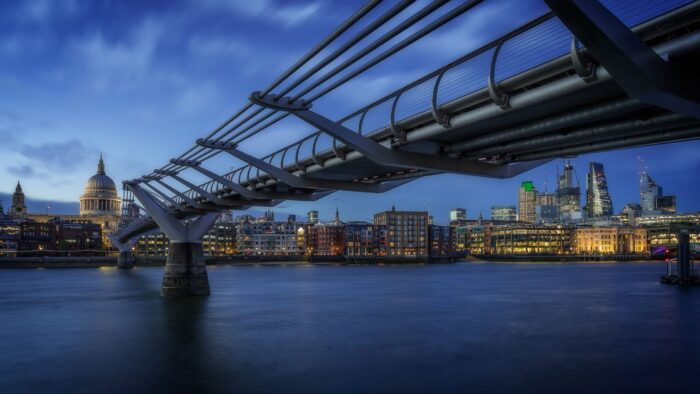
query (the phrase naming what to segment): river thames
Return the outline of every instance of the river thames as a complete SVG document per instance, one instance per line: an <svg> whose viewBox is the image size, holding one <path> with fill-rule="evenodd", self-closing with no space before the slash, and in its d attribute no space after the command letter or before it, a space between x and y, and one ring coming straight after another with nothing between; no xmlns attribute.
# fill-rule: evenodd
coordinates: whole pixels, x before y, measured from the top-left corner
<svg viewBox="0 0 700 394"><path fill-rule="evenodd" d="M700 288L686 289L658 283L665 267L660 263L576 264L459 264L407 266L209 266L212 296L195 299L163 299L158 295L163 267L137 268L129 272L112 269L0 269L0 392L4 393L159 392L189 390L196 392L340 393L369 392L697 392L697 372L700 367Z"/></svg>

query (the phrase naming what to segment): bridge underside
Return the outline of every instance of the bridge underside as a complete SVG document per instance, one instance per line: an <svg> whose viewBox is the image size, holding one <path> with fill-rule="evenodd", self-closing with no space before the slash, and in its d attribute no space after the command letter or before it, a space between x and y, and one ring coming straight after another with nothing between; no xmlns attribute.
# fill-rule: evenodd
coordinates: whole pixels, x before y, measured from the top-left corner
<svg viewBox="0 0 700 394"><path fill-rule="evenodd" d="M133 221L115 236L116 242L127 246L145 232L159 227L175 242L196 243L203 233L195 222L223 210L244 209L250 206L273 206L285 200L314 201L337 190L381 193L418 177L448 172L500 178L512 177L554 158L575 156L581 154L700 138L700 113L693 112L692 102L670 87L653 85L654 76L645 74L645 60L687 72L688 86L700 86L694 69L700 59L700 4L691 4L637 26L631 31L601 6L581 7L578 0L571 0L551 7L571 30L593 33L598 39L589 41L588 35L572 40L570 52L497 82L495 76L499 50L510 39L554 18L553 14L546 15L475 52L375 102L337 123L313 111L310 102L256 93L250 96L254 105L295 116L315 127L317 131L298 142L262 158L252 157L239 149L237 143L206 139L198 140L199 148L230 155L245 162L245 166L227 174L219 175L205 168L204 163L191 159L172 159L170 168L125 183L125 189L134 194L151 217ZM471 61L485 52L492 54L490 70L483 77L484 85L447 102L436 104L441 78L452 68ZM400 100L417 87L427 84L432 87L432 104L404 116L396 115ZM364 115L385 104L391 107L384 127L362 132ZM202 185L193 185L179 172L192 169L212 180ZM647 57L640 60L624 51L629 42ZM307 157L298 157L302 144L313 142L313 152ZM316 149L320 136L331 137L331 146ZM357 129L344 126L345 120L359 118ZM642 88L634 81L648 78L653 82ZM589 20L575 13L583 9L584 15L596 17ZM172 182L187 186L186 190L173 186ZM284 158L295 157L291 164ZM192 281L203 281L201 275Z"/></svg>

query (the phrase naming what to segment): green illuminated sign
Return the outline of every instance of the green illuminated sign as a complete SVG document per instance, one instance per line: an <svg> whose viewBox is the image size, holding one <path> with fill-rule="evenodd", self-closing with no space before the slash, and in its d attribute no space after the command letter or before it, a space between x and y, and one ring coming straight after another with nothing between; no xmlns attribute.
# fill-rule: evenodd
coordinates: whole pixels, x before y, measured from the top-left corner
<svg viewBox="0 0 700 394"><path fill-rule="evenodd" d="M526 192L530 192L534 190L534 186L532 181L524 181L526 182L522 182L521 186Z"/></svg>

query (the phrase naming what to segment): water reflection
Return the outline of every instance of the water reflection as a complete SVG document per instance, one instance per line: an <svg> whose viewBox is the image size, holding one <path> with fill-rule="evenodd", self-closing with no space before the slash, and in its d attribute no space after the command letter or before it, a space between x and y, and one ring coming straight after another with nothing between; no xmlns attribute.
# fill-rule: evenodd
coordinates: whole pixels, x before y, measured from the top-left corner
<svg viewBox="0 0 700 394"><path fill-rule="evenodd" d="M210 271L211 297L165 299L159 296L162 268L139 268L129 271L111 269L1 270L5 285L0 286L0 392L126 392L427 392L501 391L508 392L580 392L617 391L643 392L662 387L677 392L690 392L685 373L700 362L700 316L700 289L684 290L657 282L663 266L638 264L598 265L527 265L461 264L416 266L217 267Z"/></svg>

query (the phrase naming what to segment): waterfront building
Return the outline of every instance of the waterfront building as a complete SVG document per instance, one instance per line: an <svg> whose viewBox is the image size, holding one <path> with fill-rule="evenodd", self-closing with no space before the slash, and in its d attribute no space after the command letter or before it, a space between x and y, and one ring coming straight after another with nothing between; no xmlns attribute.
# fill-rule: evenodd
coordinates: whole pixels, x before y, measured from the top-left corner
<svg viewBox="0 0 700 394"><path fill-rule="evenodd" d="M2 217L0 220L0 257L14 257L16 254L20 231L20 224L16 221L8 217Z"/></svg>
<svg viewBox="0 0 700 394"><path fill-rule="evenodd" d="M350 222L345 224L345 256L349 258L382 257L386 256L386 248L387 244L386 237L386 226L382 225L377 225L365 222Z"/></svg>
<svg viewBox="0 0 700 394"><path fill-rule="evenodd" d="M91 222L87 220L75 221L65 221L58 218L52 222L56 227L56 250L63 252L71 256L87 256L99 254L103 249L102 229L100 225Z"/></svg>
<svg viewBox="0 0 700 394"><path fill-rule="evenodd" d="M233 223L225 221L219 221L214 223L208 232L203 236L202 245L204 253L214 256L231 255L236 253L236 238L235 227Z"/></svg>
<svg viewBox="0 0 700 394"><path fill-rule="evenodd" d="M460 226L456 230L456 249L457 253L462 254L481 255L490 253L490 238L492 225L475 225Z"/></svg>
<svg viewBox="0 0 700 394"><path fill-rule="evenodd" d="M700 225L694 224L693 225L677 223L668 224L645 227L647 233L648 245L649 248L652 253L660 248L676 248L678 244L678 233L682 230L688 231L691 244L700 245Z"/></svg>
<svg viewBox="0 0 700 394"><path fill-rule="evenodd" d="M451 226L443 226L431 224L428 229L429 251L430 257L451 257L456 255L456 249L455 228Z"/></svg>
<svg viewBox="0 0 700 394"><path fill-rule="evenodd" d="M496 254L503 254L507 255L514 254L526 255L531 254L555 254L570 253L572 248L572 228L559 225L543 225L522 224L518 225L492 227L490 230L490 249L485 253Z"/></svg>
<svg viewBox="0 0 700 394"><path fill-rule="evenodd" d="M17 251L21 253L21 256L25 256L30 255L34 252L43 253L43 251L52 251L56 249L56 227L54 224L45 222L23 221L20 225L19 241L17 247Z"/></svg>
<svg viewBox="0 0 700 394"><path fill-rule="evenodd" d="M303 252L303 248L300 250L297 238L297 231L299 227L296 222L296 218L293 214L284 222L276 222L274 219L274 213L270 210L265 213L264 217L257 219L249 215L244 216L238 219L238 226L236 226L236 248L239 253L250 255L295 255Z"/></svg>
<svg viewBox="0 0 700 394"><path fill-rule="evenodd" d="M700 212L698 213L693 213L670 215L662 215L642 216L635 219L635 224L639 226L661 226L673 224L700 225Z"/></svg>
<svg viewBox="0 0 700 394"><path fill-rule="evenodd" d="M581 191L579 182L572 164L568 161L564 166L562 174L558 176L557 190L556 192L559 216L561 222L569 222L581 219Z"/></svg>
<svg viewBox="0 0 700 394"><path fill-rule="evenodd" d="M429 254L428 233L429 218L427 212L409 211L397 211L392 206L392 210L374 214L374 224L386 226L387 236L387 257L393 257L427 258Z"/></svg>
<svg viewBox="0 0 700 394"><path fill-rule="evenodd" d="M516 206L493 206L490 211L491 213L491 219L495 221L501 221L516 222L517 218Z"/></svg>
<svg viewBox="0 0 700 394"><path fill-rule="evenodd" d="M18 180L15 191L12 196L12 204L10 209L9 216L17 218L22 218L26 216L27 212L27 208L25 200L25 196L22 189L20 182Z"/></svg>
<svg viewBox="0 0 700 394"><path fill-rule="evenodd" d="M307 236L307 256L326 256L330 257L343 255L345 251L345 224L333 222L331 223L319 223L310 227Z"/></svg>
<svg viewBox="0 0 700 394"><path fill-rule="evenodd" d="M610 254L627 254L632 253L637 254L648 253L647 231L643 228L621 227L593 227L579 227L575 229L575 234L574 253L581 253Z"/></svg>
<svg viewBox="0 0 700 394"><path fill-rule="evenodd" d="M534 223L536 218L537 191L532 181L526 181L522 182L518 192L518 220L523 222Z"/></svg>
<svg viewBox="0 0 700 394"><path fill-rule="evenodd" d="M169 240L165 234L161 232L156 232L141 237L134 247L134 255L147 256L168 256Z"/></svg>
<svg viewBox="0 0 700 394"><path fill-rule="evenodd" d="M315 224L319 223L319 215L318 211L314 210L312 210L307 213L307 222L311 224Z"/></svg>
<svg viewBox="0 0 700 394"><path fill-rule="evenodd" d="M231 255L236 253L236 226L234 223L220 222L216 222L204 236L202 242L203 254L213 256ZM141 237L134 247L134 254L142 256L167 256L169 247L169 240L165 234L161 232L156 232Z"/></svg>
<svg viewBox="0 0 700 394"><path fill-rule="evenodd" d="M587 175L586 214L587 217L591 218L605 216L611 216L613 213L613 205L611 197L609 193L604 167L601 163L591 162L589 165L589 171Z"/></svg>

